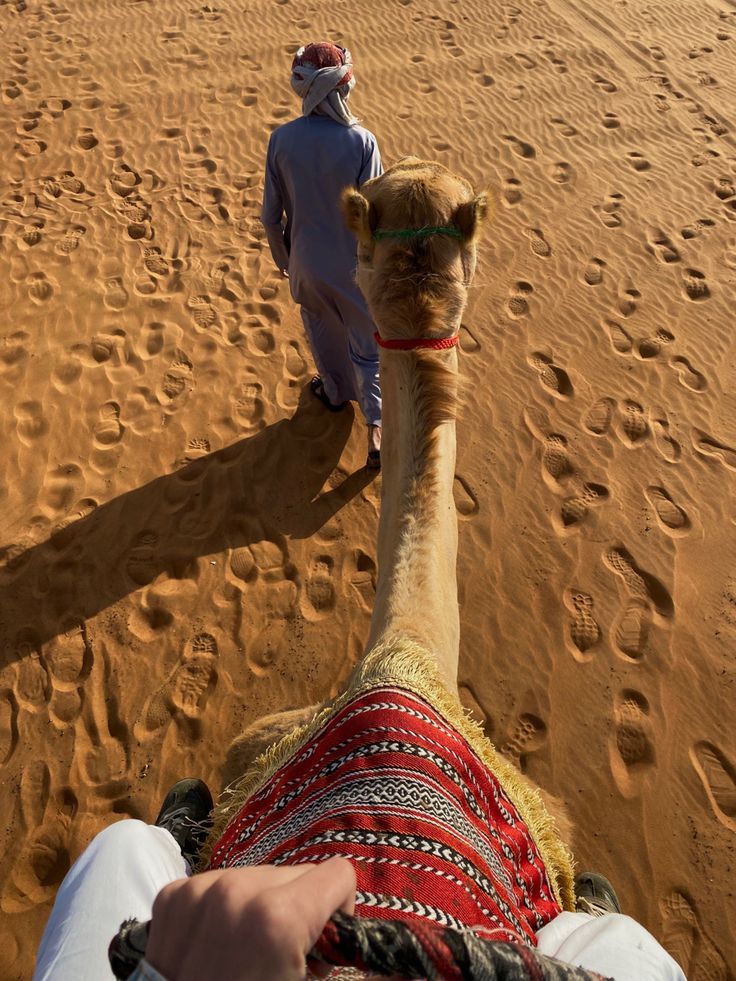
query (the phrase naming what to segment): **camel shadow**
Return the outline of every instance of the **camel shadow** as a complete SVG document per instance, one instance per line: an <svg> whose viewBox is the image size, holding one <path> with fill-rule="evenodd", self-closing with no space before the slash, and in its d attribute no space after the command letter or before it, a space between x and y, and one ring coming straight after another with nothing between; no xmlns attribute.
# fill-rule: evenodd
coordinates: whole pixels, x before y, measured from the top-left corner
<svg viewBox="0 0 736 981"><path fill-rule="evenodd" d="M350 435L354 416L352 409L329 416L305 390L293 417L273 424L254 435L202 457L98 507L77 520L56 529L49 539L18 554L12 546L0 551L0 668L21 658L75 624L86 621L162 574L179 579L195 575L197 558L214 555L270 538L308 539L373 479L363 467L326 492L321 490L336 467Z"/></svg>

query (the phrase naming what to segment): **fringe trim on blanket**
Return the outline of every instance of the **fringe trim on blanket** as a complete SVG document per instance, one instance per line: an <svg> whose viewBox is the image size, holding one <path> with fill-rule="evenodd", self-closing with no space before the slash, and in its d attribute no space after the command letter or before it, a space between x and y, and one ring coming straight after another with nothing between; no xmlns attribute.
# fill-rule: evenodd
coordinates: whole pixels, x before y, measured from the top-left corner
<svg viewBox="0 0 736 981"><path fill-rule="evenodd" d="M350 701L369 690L386 686L405 689L425 700L466 740L471 748L497 778L527 826L545 865L556 899L565 910L575 911L573 860L540 796L518 769L502 757L485 735L481 725L470 718L456 697L450 693L440 679L434 658L423 648L401 637L395 641L385 641L366 654L349 679L343 692L316 712L310 722L295 729L268 748L253 764L243 776L223 791L213 813L213 825L200 859L200 868L206 867L214 846L231 820L238 814L246 800L252 796L339 712Z"/></svg>

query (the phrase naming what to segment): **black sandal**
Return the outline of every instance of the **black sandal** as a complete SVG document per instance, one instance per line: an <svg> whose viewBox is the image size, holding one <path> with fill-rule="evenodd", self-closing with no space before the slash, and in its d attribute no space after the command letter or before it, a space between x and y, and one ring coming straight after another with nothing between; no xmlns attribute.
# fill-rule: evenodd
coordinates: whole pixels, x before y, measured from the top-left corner
<svg viewBox="0 0 736 981"><path fill-rule="evenodd" d="M340 412L346 407L348 403L344 402L337 404L332 403L327 396L324 388L324 384L320 376L314 376L310 382L310 389L313 395L331 412Z"/></svg>
<svg viewBox="0 0 736 981"><path fill-rule="evenodd" d="M372 450L368 452L366 464L366 469L369 471L377 472L381 470L381 455L380 450Z"/></svg>

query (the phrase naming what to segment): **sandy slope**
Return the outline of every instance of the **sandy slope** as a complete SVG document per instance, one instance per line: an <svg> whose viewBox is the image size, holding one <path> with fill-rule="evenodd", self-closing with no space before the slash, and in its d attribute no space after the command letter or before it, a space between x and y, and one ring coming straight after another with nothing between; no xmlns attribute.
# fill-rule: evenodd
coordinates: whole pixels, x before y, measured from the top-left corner
<svg viewBox="0 0 736 981"><path fill-rule="evenodd" d="M60 877L94 832L123 815L151 817L168 785L184 773L201 773L214 784L229 739L262 713L320 698L333 691L362 649L373 595L378 486L363 473L364 432L352 415L328 416L304 391L311 369L297 314L272 268L258 220L262 160L269 132L297 109L286 80L297 43L329 36L352 47L357 69L356 107L390 162L407 152L438 159L494 192L497 204L461 335L467 400L457 436L463 696L497 743L571 805L579 863L611 875L627 908L662 939L695 981L733 978L736 803L736 534L733 505L736 468L733 303L736 274L736 5L730 0L592 3L581 0L383 0L357 2L135 0L0 0L0 260L0 505L0 828L0 978L25 978Z"/></svg>

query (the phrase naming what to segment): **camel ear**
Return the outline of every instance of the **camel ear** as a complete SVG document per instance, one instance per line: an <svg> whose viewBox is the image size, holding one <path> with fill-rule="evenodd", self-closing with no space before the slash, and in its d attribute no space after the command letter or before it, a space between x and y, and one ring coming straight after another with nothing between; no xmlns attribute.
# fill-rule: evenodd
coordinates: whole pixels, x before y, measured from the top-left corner
<svg viewBox="0 0 736 981"><path fill-rule="evenodd" d="M483 192L471 200L461 205L456 210L452 218L453 223L462 233L467 243L473 241L479 234L481 225L486 221L489 213L489 198L487 192Z"/></svg>
<svg viewBox="0 0 736 981"><path fill-rule="evenodd" d="M371 243L372 235L375 225L375 209L361 193L354 188L348 187L343 191L342 198L343 215L348 226L356 235L361 243L367 245Z"/></svg>

